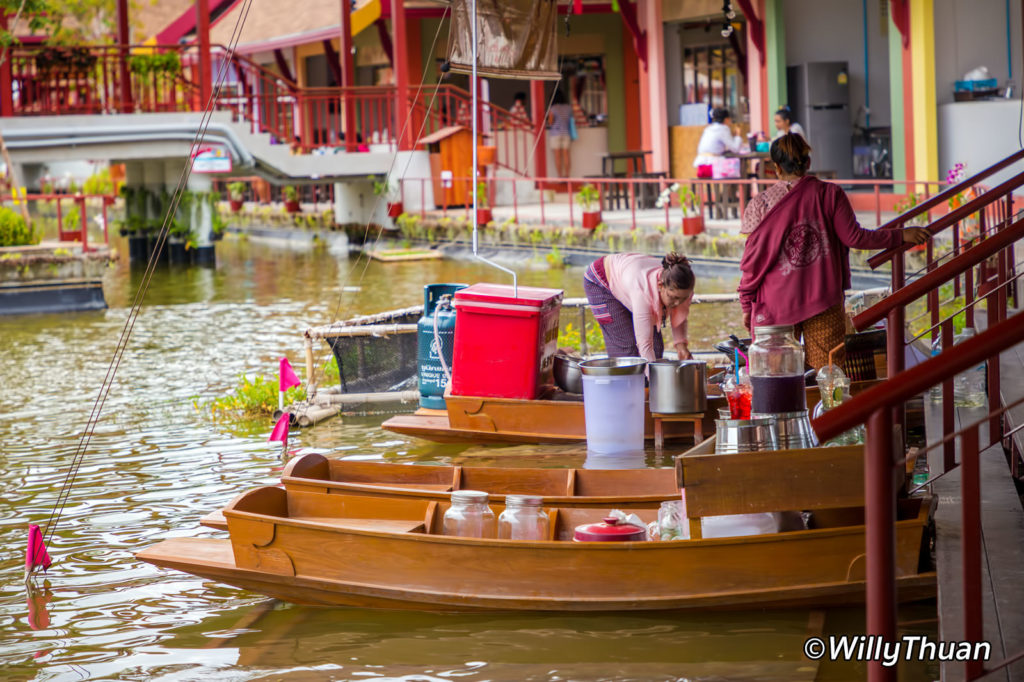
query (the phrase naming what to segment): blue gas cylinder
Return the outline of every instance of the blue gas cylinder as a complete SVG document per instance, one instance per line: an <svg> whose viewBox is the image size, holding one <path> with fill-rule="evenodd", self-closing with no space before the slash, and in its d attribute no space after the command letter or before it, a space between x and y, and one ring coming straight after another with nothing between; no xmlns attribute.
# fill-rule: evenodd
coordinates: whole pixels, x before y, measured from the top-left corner
<svg viewBox="0 0 1024 682"><path fill-rule="evenodd" d="M456 315L452 298L455 292L466 287L466 284L431 284L424 287L424 314L417 323L418 345L418 379L421 407L435 409L446 409L443 394L450 377L454 348L454 338Z"/></svg>

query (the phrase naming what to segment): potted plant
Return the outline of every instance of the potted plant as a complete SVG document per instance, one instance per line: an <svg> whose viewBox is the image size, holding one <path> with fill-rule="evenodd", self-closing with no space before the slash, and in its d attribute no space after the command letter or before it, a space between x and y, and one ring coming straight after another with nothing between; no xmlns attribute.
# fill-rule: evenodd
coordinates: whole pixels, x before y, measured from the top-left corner
<svg viewBox="0 0 1024 682"><path fill-rule="evenodd" d="M298 192L295 186L288 185L283 188L284 204L285 211L289 213L296 213L300 211L300 206L298 198Z"/></svg>
<svg viewBox="0 0 1024 682"><path fill-rule="evenodd" d="M602 220L602 214L598 202L600 197L598 189L593 184L585 184L576 195L576 200L583 210L582 221L582 227L586 229L593 230Z"/></svg>
<svg viewBox="0 0 1024 682"><path fill-rule="evenodd" d="M236 213L242 210L244 203L244 193L247 188L246 183L238 181L228 184L229 202L231 211Z"/></svg>
<svg viewBox="0 0 1024 682"><path fill-rule="evenodd" d="M703 233L705 229L704 219L700 209L700 198L696 192L687 184L678 189L678 195L683 215L682 224L682 231L684 235L693 236Z"/></svg>
<svg viewBox="0 0 1024 682"><path fill-rule="evenodd" d="M477 225L482 227L493 221L493 217L492 210L489 205L487 187L486 183L482 181L476 185L477 211Z"/></svg>
<svg viewBox="0 0 1024 682"><path fill-rule="evenodd" d="M390 183L386 177L381 181L372 176L371 177L373 184L373 194L387 202L387 213L390 218L395 219L404 212L403 202L399 201L392 201L393 189Z"/></svg>

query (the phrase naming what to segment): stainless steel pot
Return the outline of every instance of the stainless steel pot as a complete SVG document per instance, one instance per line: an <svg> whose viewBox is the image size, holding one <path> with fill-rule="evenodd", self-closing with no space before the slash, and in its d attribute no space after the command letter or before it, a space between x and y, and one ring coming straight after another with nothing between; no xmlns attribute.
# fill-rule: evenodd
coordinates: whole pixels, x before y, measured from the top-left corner
<svg viewBox="0 0 1024 682"><path fill-rule="evenodd" d="M553 360L553 369L554 379L557 386L567 393L579 394L583 393L582 372L579 366L579 359L563 354L555 354Z"/></svg>
<svg viewBox="0 0 1024 682"><path fill-rule="evenodd" d="M707 406L706 379L706 363L697 360L679 361L660 360L649 363L650 393L649 401L651 413L673 414L705 412Z"/></svg>
<svg viewBox="0 0 1024 682"><path fill-rule="evenodd" d="M819 441L811 426L807 410L792 412L766 414L752 414L751 418L770 418L774 421L780 449L805 449L819 446Z"/></svg>
<svg viewBox="0 0 1024 682"><path fill-rule="evenodd" d="M778 450L778 439L774 419L768 418L758 418L746 420L716 420L716 436L715 453L722 454Z"/></svg>
<svg viewBox="0 0 1024 682"><path fill-rule="evenodd" d="M646 360L640 357L630 357L601 358L583 361L578 363L583 375L592 376L614 376L643 374Z"/></svg>

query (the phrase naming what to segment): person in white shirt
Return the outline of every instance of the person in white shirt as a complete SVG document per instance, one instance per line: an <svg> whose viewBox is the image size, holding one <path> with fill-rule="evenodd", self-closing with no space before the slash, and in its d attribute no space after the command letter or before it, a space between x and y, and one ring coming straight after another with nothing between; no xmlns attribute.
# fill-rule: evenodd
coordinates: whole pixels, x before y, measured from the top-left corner
<svg viewBox="0 0 1024 682"><path fill-rule="evenodd" d="M793 120L792 112L789 106L787 105L779 109L774 116L774 124L776 128L776 134L772 137L775 140L789 133L798 134L806 140L806 133L800 124Z"/></svg>
<svg viewBox="0 0 1024 682"><path fill-rule="evenodd" d="M723 156L726 152L739 153L743 142L732 125L731 115L728 109L722 108L714 108L711 115L712 123L705 128L698 144L697 155L693 163L694 167L698 169L697 176L701 178L710 178L712 171L711 166L715 157Z"/></svg>

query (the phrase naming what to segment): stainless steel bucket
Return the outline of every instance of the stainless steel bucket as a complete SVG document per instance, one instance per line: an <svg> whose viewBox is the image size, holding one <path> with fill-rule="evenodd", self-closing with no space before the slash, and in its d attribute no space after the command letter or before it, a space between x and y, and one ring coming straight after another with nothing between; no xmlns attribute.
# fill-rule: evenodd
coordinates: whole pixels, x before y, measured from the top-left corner
<svg viewBox="0 0 1024 682"><path fill-rule="evenodd" d="M724 454L773 450L778 450L778 440L774 420L770 418L756 418L747 420L716 420L716 438L715 453Z"/></svg>
<svg viewBox="0 0 1024 682"><path fill-rule="evenodd" d="M793 412L775 413L759 413L751 414L752 418L769 418L774 421L778 440L779 449L805 449L819 446L819 441L811 426L807 410Z"/></svg>
<svg viewBox="0 0 1024 682"><path fill-rule="evenodd" d="M696 413L705 412L707 405L706 382L706 364L701 361L680 361L661 360L648 363L650 383L649 403L651 413L673 414Z"/></svg>

